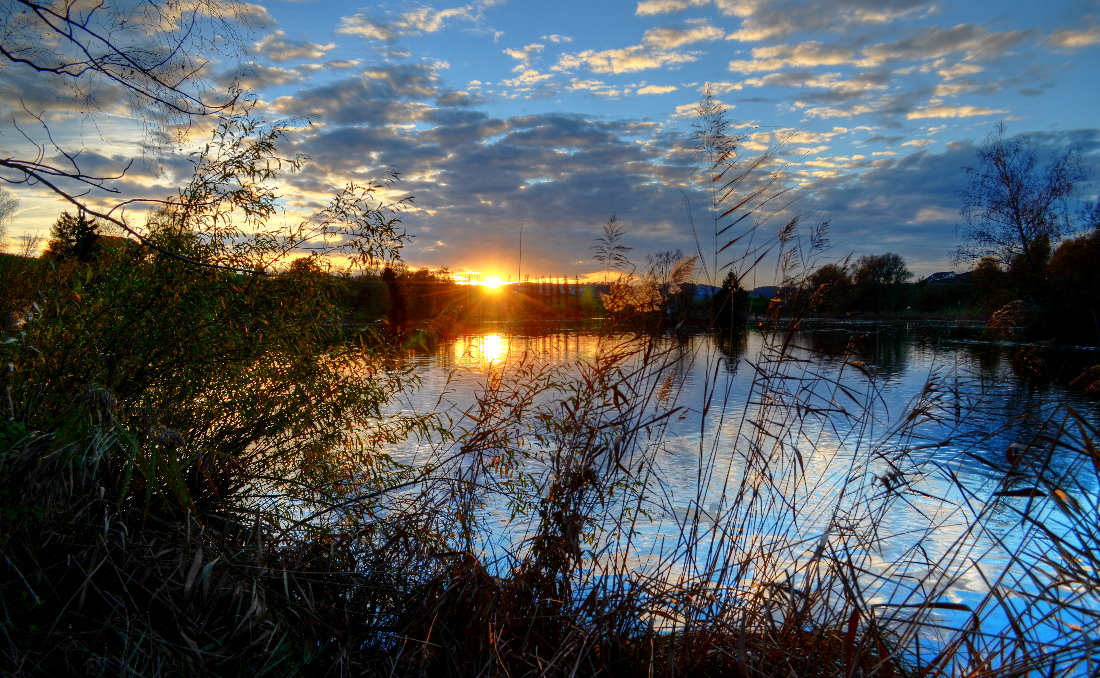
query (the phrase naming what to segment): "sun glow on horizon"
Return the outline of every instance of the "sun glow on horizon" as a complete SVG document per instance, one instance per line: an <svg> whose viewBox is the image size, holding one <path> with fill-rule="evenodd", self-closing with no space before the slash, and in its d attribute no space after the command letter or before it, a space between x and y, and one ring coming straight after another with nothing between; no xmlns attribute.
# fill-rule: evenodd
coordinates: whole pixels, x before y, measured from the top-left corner
<svg viewBox="0 0 1100 678"><path fill-rule="evenodd" d="M491 276L478 283L479 285L494 291L507 284L504 280L496 276Z"/></svg>
<svg viewBox="0 0 1100 678"><path fill-rule="evenodd" d="M484 276L479 272L472 271L454 275L454 280L457 284L466 285L478 286L490 291L496 291L507 285L512 284L498 276Z"/></svg>

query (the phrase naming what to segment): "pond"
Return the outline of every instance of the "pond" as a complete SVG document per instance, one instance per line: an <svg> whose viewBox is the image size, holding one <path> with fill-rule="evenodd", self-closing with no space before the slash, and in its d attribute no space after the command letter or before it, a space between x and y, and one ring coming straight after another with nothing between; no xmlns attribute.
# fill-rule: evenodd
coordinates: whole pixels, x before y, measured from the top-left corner
<svg viewBox="0 0 1100 678"><path fill-rule="evenodd" d="M636 585L694 592L695 602L666 605L657 621L671 630L727 599L739 599L769 587L817 587L814 604L840 615L855 586L862 603L927 657L948 645L966 627L1004 661L1100 633L1100 586L1091 552L1097 540L1097 459L1090 449L1100 417L1098 403L1061 385L1099 359L1096 351L1040 348L981 340L979 329L962 323L804 322L796 328L755 328L735 338L692 332L646 340L587 328L525 331L504 323L486 325L411 356L421 383L394 405L409 412L439 412L449 417L455 438L410 442L392 451L406 465L469 465L470 437L483 435L486 419L499 415L507 435L480 449L496 461L506 448L523 452L517 466L486 464L470 509L479 512L474 548L487 563L514 563L531 543L538 505L518 505L508 480L527 470L531 486L544 493L563 477L562 465L545 461L556 438L506 407L508 399L530 398L529 409L573 412L561 402L581 401L575 390L545 387L525 395L516 384L541 377L557 385L570 374L593 380L580 366L622 351L621 375L606 396L619 409L634 407L628 451L615 457L621 486L597 512L584 545L591 577L626 576ZM592 438L608 449L621 450L615 436ZM822 569L839 569L849 571L823 584ZM697 593L718 591L705 606ZM499 401L487 411L486 391Z"/></svg>

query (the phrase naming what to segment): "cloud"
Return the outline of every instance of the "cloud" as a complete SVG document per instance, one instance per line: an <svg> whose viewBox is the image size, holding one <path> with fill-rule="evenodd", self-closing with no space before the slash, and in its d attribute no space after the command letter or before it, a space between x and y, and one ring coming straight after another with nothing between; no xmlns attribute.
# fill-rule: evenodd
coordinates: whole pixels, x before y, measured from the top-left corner
<svg viewBox="0 0 1100 678"><path fill-rule="evenodd" d="M646 31L640 44L616 49L600 50L586 50L579 53L561 55L553 69L559 71L570 71L581 68L600 74L621 74L661 68L671 68L698 60L700 53L676 51L680 46L719 39L724 35L721 30L700 19L690 21L682 26L653 28Z"/></svg>
<svg viewBox="0 0 1100 678"><path fill-rule="evenodd" d="M472 21L474 9L473 4L460 7L440 10L424 7L403 14L399 22L408 32L434 33L440 31L449 21L456 20Z"/></svg>
<svg viewBox="0 0 1100 678"><path fill-rule="evenodd" d="M737 83L727 83L725 87L726 91L734 91L749 87L788 87L821 91L800 93L799 99L800 105L841 103L887 89L890 81L890 74L885 71L869 71L857 74L849 78L844 78L838 73L828 73L818 74L810 70L799 70L770 73L762 77L750 78Z"/></svg>
<svg viewBox="0 0 1100 678"><path fill-rule="evenodd" d="M642 39L643 44L651 46L657 49L674 49L687 44L721 39L725 35L722 30L710 24L704 19L695 19L687 22L687 26L665 27L659 27L647 30Z"/></svg>
<svg viewBox="0 0 1100 678"><path fill-rule="evenodd" d="M678 87L669 85L668 86L648 85L637 88L636 93L640 95L659 94L665 94L678 90Z"/></svg>
<svg viewBox="0 0 1100 678"><path fill-rule="evenodd" d="M942 104L934 104L907 113L907 117L912 120L934 118L959 118L994 115L1003 115L1007 111L999 109L991 109L978 106L966 105L953 106Z"/></svg>
<svg viewBox="0 0 1100 678"><path fill-rule="evenodd" d="M335 48L334 42L322 45L307 41L292 40L287 38L284 31L278 30L266 36L252 47L251 52L262 55L273 61L280 62L295 60L315 60L323 58L327 52Z"/></svg>
<svg viewBox="0 0 1100 678"><path fill-rule="evenodd" d="M401 13L386 21L370 17L362 13L342 18L336 33L354 35L386 42L392 42L400 37L439 32L453 23L481 24L483 11L498 4L503 0L478 0L480 1L452 8L438 9L423 7Z"/></svg>
<svg viewBox="0 0 1100 678"><path fill-rule="evenodd" d="M1069 29L1056 31L1049 36L1046 41L1048 45L1063 49L1078 49L1092 46L1100 44L1100 27L1093 26L1088 28L1075 30Z"/></svg>
<svg viewBox="0 0 1100 678"><path fill-rule="evenodd" d="M216 81L227 87L233 83L245 90L256 91L298 83L303 81L309 76L300 70L269 66L255 63L247 63L232 71L227 72L217 77Z"/></svg>
<svg viewBox="0 0 1100 678"><path fill-rule="evenodd" d="M1033 31L1021 30L992 33L982 27L970 24L961 24L951 27L935 26L926 28L915 34L892 42L882 43L863 49L863 56L872 63L881 64L891 61L936 59L954 53L965 52L971 60L993 59L1004 55L1033 35Z"/></svg>
<svg viewBox="0 0 1100 678"><path fill-rule="evenodd" d="M514 59L525 62L529 60L533 55L542 51L546 45L539 43L533 43L521 48L507 48L502 51Z"/></svg>
<svg viewBox="0 0 1100 678"><path fill-rule="evenodd" d="M507 87L522 91L528 91L533 87L553 78L552 74L543 73L529 68L520 70L515 77L503 80L502 84Z"/></svg>
<svg viewBox="0 0 1100 678"><path fill-rule="evenodd" d="M358 74L308 88L291 95L277 98L270 104L273 110L281 114L337 124L372 124L387 125L401 123L412 123L422 119L436 106L439 98L448 97L451 104L461 99L454 91L443 88L439 82L437 67L423 64L369 66Z"/></svg>
<svg viewBox="0 0 1100 678"><path fill-rule="evenodd" d="M798 44L782 45L754 48L751 53L753 58L749 60L736 60L729 62L729 70L733 72L749 73L774 71L792 67L809 68L820 66L834 66L860 63L851 48L841 45L826 44L816 41L807 41Z"/></svg>
<svg viewBox="0 0 1100 678"><path fill-rule="evenodd" d="M559 71L570 71L582 67L599 74L621 74L653 69L674 67L696 61L700 55L694 54L654 49L646 45L637 45L624 48L599 51L588 50L575 54L563 54L553 69Z"/></svg>
<svg viewBox="0 0 1100 678"><path fill-rule="evenodd" d="M373 20L364 14L360 13L349 17L342 17L339 26L336 30L336 34L353 35L369 39L392 43L397 38L397 34L389 25Z"/></svg>
<svg viewBox="0 0 1100 678"><path fill-rule="evenodd" d="M885 24L901 18L933 11L925 0L834 0L828 3L817 2L811 3L800 0L715 0L715 5L723 15L741 18L741 28L729 37L746 43L768 39L781 39L799 32L814 31L842 32L852 26Z"/></svg>
<svg viewBox="0 0 1100 678"><path fill-rule="evenodd" d="M643 0L637 4L636 13L639 16L649 16L677 12L693 7L702 7L710 4L710 0Z"/></svg>

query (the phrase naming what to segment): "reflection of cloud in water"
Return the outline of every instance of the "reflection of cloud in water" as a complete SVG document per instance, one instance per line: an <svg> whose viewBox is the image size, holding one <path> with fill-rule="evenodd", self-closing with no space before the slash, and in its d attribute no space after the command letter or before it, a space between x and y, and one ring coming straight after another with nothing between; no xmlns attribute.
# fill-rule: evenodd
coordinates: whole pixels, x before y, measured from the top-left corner
<svg viewBox="0 0 1100 678"><path fill-rule="evenodd" d="M947 626L967 623L970 614L954 610L917 610L894 605L938 601L976 605L1012 561L1023 537L1018 528L1023 498L1010 498L983 504L1006 480L996 467L975 461L975 457L1001 459L1009 442L1030 439L1036 432L1012 423L1019 409L1037 410L1036 397L1006 373L999 376L997 390L987 390L986 371L966 378L975 367L969 355L957 346L936 352L926 345L868 352L881 363L856 371L843 356L806 358L815 372L844 375L844 390L808 392L795 364L791 380L775 383L789 393L751 391L753 370L716 370L717 350L706 341L690 337L670 346L687 358L673 368L676 379L659 381L662 405L683 407L653 443L660 446L654 469L660 481L629 545L606 534L604 572L628 572L660 588L713 581L716 571L754 548L770 548L775 558L764 573L750 567L727 596L745 595L770 577L800 572L830 524L830 548L848 548L862 570L862 595L877 606L875 614L903 626L911 619L936 620ZM557 366L592 359L606 340L591 334L563 333L529 337L490 331L446 343L419 371L425 386L418 395L420 412L468 408L489 373L508 370L522 358ZM762 498L745 515L737 515L721 494L742 482L749 425L762 410L783 421L768 463L756 469ZM928 381L945 375L954 380L938 383L945 407L964 389L982 387L980 416L948 416L919 426L915 439L893 440L891 423L904 416ZM506 507L490 499L485 508L486 551L513 554L530 534L531 519L512 520ZM817 418L771 405L795 398L832 411ZM1005 628L1009 619L1001 610L982 612L987 628ZM761 335L751 333L742 348L750 361L757 361ZM1096 490L1094 479L1083 478L1073 493L1082 501ZM901 479L912 486L889 485L895 455L901 455ZM706 536L693 541L689 554L683 533L693 524ZM1026 570L1006 578L1009 588L1029 586ZM870 413L861 429L838 410ZM864 373L876 382L871 393L857 388ZM713 546L731 560L716 563L707 553ZM887 498L894 503L880 512L866 507ZM1056 455L1049 463L1054 470L1070 464ZM1040 557L1044 542L1026 545ZM729 550L720 542L733 540L742 546ZM868 547L867 534L883 537ZM733 366L741 361L736 354L725 358ZM953 437L951 445L928 443ZM1080 408L1095 422L1094 410ZM1097 594L1084 592L1092 605ZM801 506L797 514L783 507Z"/></svg>

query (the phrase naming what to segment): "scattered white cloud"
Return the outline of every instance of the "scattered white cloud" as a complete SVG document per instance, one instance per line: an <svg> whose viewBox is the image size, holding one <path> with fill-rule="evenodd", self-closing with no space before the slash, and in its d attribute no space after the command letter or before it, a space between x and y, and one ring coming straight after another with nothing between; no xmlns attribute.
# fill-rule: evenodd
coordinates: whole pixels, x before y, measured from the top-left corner
<svg viewBox="0 0 1100 678"><path fill-rule="evenodd" d="M543 73L533 69L521 69L514 78L505 79L501 82L506 86L512 88L529 88L544 82L552 78L552 74Z"/></svg>
<svg viewBox="0 0 1100 678"><path fill-rule="evenodd" d="M1047 43L1053 46L1064 49L1078 49L1092 46L1100 44L1100 27L1094 26L1086 29L1068 29L1056 31L1047 38Z"/></svg>
<svg viewBox="0 0 1100 678"><path fill-rule="evenodd" d="M335 48L335 42L322 45L308 41L288 39L283 30L277 30L269 34L253 46L252 51L276 62L282 62L294 60L314 60L323 58L327 52Z"/></svg>
<svg viewBox="0 0 1100 678"><path fill-rule="evenodd" d="M501 3L504 0L479 0L479 1L453 8L437 9L429 7L421 7L399 14L387 21L370 17L363 13L358 13L350 17L343 17L336 32L340 34L358 35L370 39L391 42L400 37L439 32L449 25L455 23L480 24L484 10ZM502 33L495 31L488 31L498 39Z"/></svg>
<svg viewBox="0 0 1100 678"><path fill-rule="evenodd" d="M658 27L647 30L642 39L642 43L658 49L674 49L689 44L720 39L724 37L724 32L704 19L696 19L687 22L686 26L668 27Z"/></svg>
<svg viewBox="0 0 1100 678"><path fill-rule="evenodd" d="M636 93L640 95L659 94L665 94L678 90L678 87L669 85L664 86L652 85L645 85L637 89Z"/></svg>
<svg viewBox="0 0 1100 678"><path fill-rule="evenodd" d="M639 16L648 16L671 13L681 11L693 7L700 7L709 5L711 0L643 0L637 4L636 13Z"/></svg>
<svg viewBox="0 0 1100 678"><path fill-rule="evenodd" d="M691 44L722 39L724 32L703 19L689 21L682 26L653 28L646 31L640 44L617 49L599 50L587 50L573 54L567 53L560 56L553 70L568 71L583 68L597 74L621 74L653 69L674 67L699 60L700 53L676 51L681 47Z"/></svg>
<svg viewBox="0 0 1100 678"><path fill-rule="evenodd" d="M734 60L729 63L729 70L733 72L750 73L774 71L792 67L809 68L821 66L860 65L851 48L842 45L826 44L816 41L808 41L797 44L782 45L754 48L751 53L753 58L749 60Z"/></svg>
<svg viewBox="0 0 1100 678"><path fill-rule="evenodd" d="M392 42L397 36L394 30L389 26L371 19L362 13L347 17L341 18L340 25L336 30L336 34L353 35L369 39L387 42Z"/></svg>
<svg viewBox="0 0 1100 678"><path fill-rule="evenodd" d="M614 74L629 73L652 69L675 67L698 60L699 54L654 49L644 45L637 45L624 48L598 51L586 50L576 54L563 54L553 70L569 71L583 67L597 74Z"/></svg>
<svg viewBox="0 0 1100 678"><path fill-rule="evenodd" d="M517 60L526 61L530 59L532 55L542 51L546 45L539 43L533 43L521 48L507 48L503 50L504 53Z"/></svg>
<svg viewBox="0 0 1100 678"><path fill-rule="evenodd" d="M999 109L993 109L970 105L962 105L954 106L943 104L935 104L909 112L907 118L911 120L933 118L960 118L995 115L1004 115L1007 111Z"/></svg>

